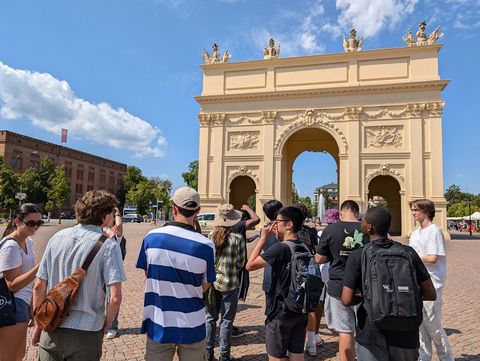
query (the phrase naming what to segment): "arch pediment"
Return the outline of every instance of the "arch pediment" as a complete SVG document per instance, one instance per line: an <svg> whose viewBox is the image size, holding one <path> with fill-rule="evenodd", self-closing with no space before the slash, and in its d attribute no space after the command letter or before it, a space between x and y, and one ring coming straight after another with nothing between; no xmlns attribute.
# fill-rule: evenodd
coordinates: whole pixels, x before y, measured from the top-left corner
<svg viewBox="0 0 480 361"><path fill-rule="evenodd" d="M291 124L282 131L276 140L274 147L276 155L281 154L284 144L289 137L299 130L309 128L317 128L325 131L331 135L337 143L340 153L347 153L348 149L348 145L347 140L342 131L333 123L328 121L328 119L323 111L319 111L312 109L308 109L298 115L298 120ZM361 107L358 111L350 110L350 112L354 112L358 115L361 111Z"/></svg>

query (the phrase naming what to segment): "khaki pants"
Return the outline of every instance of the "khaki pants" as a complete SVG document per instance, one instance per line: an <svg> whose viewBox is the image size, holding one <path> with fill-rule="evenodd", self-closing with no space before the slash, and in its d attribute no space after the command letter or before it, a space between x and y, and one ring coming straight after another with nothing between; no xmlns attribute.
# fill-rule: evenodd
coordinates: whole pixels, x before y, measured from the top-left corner
<svg viewBox="0 0 480 361"><path fill-rule="evenodd" d="M60 328L52 333L42 332L39 343L39 361L99 361L102 355L103 330L97 331L84 331L64 328Z"/></svg>
<svg viewBox="0 0 480 361"><path fill-rule="evenodd" d="M205 361L206 345L206 340L191 344L159 344L147 337L145 361L172 361L176 350L178 354L179 361Z"/></svg>

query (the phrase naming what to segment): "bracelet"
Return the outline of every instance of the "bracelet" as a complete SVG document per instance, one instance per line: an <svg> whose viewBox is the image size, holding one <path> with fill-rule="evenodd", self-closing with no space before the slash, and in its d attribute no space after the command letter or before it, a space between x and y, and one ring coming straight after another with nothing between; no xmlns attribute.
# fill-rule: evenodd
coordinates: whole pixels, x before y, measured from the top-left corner
<svg viewBox="0 0 480 361"><path fill-rule="evenodd" d="M115 214L116 217L121 217L121 215L119 214Z"/></svg>

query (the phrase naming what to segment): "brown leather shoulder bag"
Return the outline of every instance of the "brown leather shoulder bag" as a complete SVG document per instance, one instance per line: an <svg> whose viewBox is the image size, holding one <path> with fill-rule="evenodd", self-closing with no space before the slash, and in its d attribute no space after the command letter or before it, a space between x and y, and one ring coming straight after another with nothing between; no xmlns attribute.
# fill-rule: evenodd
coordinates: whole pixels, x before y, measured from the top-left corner
<svg viewBox="0 0 480 361"><path fill-rule="evenodd" d="M70 306L74 301L78 291L80 284L83 279L88 268L105 241L107 237L102 235L98 240L88 255L82 266L73 272L70 276L65 278L49 290L46 296L39 305L35 308L34 313L35 320L43 331L52 332L59 328L62 322L63 318L67 316Z"/></svg>

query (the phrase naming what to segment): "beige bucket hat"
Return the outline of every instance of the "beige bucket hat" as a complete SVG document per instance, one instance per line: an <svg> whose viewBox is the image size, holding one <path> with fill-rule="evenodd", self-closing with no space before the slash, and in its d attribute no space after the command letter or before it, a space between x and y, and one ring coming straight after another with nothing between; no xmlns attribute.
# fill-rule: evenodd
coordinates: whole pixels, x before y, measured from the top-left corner
<svg viewBox="0 0 480 361"><path fill-rule="evenodd" d="M241 212L234 209L233 205L229 204L222 204L217 207L217 211L215 216L214 225L215 226L229 227L235 225L241 220L242 214Z"/></svg>

